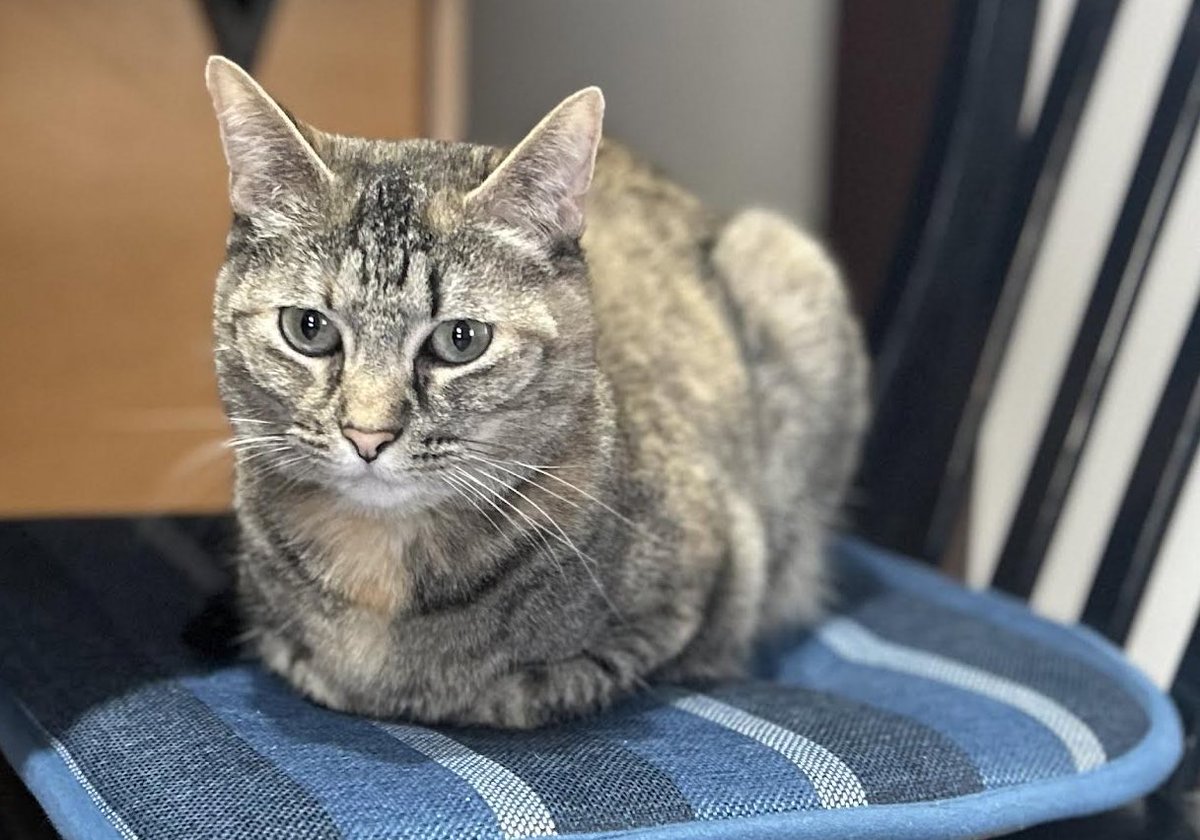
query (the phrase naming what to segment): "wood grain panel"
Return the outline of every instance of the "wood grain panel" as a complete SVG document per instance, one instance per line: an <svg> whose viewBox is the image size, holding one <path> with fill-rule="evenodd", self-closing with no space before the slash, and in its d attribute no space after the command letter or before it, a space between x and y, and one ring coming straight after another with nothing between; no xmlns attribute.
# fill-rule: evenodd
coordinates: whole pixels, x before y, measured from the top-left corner
<svg viewBox="0 0 1200 840"><path fill-rule="evenodd" d="M0 123L5 143L0 168L0 515L222 509L229 503L229 464L219 443L227 433L216 400L211 361L211 295L228 221L224 166L201 74L211 37L196 2L133 0L118 3L59 0L53 3L0 2ZM261 78L295 110L318 124L345 132L404 137L419 133L422 108L420 3L359 0L335 4L298 1L278 4L261 57Z"/></svg>

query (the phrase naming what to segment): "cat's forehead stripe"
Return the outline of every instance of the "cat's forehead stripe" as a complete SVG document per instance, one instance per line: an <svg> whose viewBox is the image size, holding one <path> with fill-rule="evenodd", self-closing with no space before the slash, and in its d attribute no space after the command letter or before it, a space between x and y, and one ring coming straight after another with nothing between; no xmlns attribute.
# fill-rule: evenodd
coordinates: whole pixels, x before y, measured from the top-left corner
<svg viewBox="0 0 1200 840"><path fill-rule="evenodd" d="M441 293L441 276L440 272L436 266L431 264L428 269L426 276L430 299L430 316L432 320L436 320L442 306Z"/></svg>
<svg viewBox="0 0 1200 840"><path fill-rule="evenodd" d="M361 280L364 285L402 288L407 279L414 249L427 253L431 245L431 236L422 223L417 208L417 196L412 182L403 170L390 170L377 176L364 188L351 222L350 237L361 256Z"/></svg>

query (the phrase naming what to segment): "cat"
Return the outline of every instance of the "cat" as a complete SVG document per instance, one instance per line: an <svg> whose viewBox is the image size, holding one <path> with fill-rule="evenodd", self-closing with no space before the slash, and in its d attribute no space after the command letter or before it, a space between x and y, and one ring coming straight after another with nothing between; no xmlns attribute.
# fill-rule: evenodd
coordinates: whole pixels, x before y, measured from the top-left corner
<svg viewBox="0 0 1200 840"><path fill-rule="evenodd" d="M313 701L341 711L435 724L530 728L593 712L649 684L722 680L743 674L753 645L765 632L814 618L821 606L823 548L852 471L867 413L867 364L859 329L837 270L821 248L782 217L758 209L720 218L621 146L601 138L604 97L594 86L566 98L512 150L428 140L380 141L330 135L294 119L236 64L214 56L205 70L228 166L233 220L214 300L218 388L235 437L238 601L252 653Z"/></svg>

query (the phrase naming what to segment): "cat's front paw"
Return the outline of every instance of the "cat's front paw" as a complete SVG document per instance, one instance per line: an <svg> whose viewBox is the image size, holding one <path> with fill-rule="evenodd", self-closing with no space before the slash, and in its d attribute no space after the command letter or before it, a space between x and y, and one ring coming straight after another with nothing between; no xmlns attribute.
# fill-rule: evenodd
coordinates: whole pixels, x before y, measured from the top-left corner
<svg viewBox="0 0 1200 840"><path fill-rule="evenodd" d="M590 656L582 655L568 660L553 663L528 665L501 677L482 691L471 708L466 711L464 722L509 729L530 729L600 711L622 693L622 687L614 672Z"/></svg>
<svg viewBox="0 0 1200 840"><path fill-rule="evenodd" d="M530 729L542 726L551 721L551 713L545 703L541 701L533 684L545 678L537 673L537 668L510 674L498 680L482 696L470 714L476 717L476 722L486 726L509 729Z"/></svg>
<svg viewBox="0 0 1200 840"><path fill-rule="evenodd" d="M271 633L261 636L257 646L260 657L267 668L285 679L292 687L315 703L332 709L346 711L350 710L347 697L314 668L310 657L302 646L290 643Z"/></svg>

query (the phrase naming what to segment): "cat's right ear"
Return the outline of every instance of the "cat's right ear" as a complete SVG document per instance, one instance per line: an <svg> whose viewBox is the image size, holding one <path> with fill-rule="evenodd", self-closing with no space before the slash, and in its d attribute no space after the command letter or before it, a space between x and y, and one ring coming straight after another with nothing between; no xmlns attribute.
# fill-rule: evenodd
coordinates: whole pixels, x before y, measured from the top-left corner
<svg viewBox="0 0 1200 840"><path fill-rule="evenodd" d="M236 64L221 56L210 56L206 66L206 83L213 102L229 172L230 202L235 213L253 218L294 214L301 209L312 205L328 187L335 177L301 129L249 74Z"/></svg>

